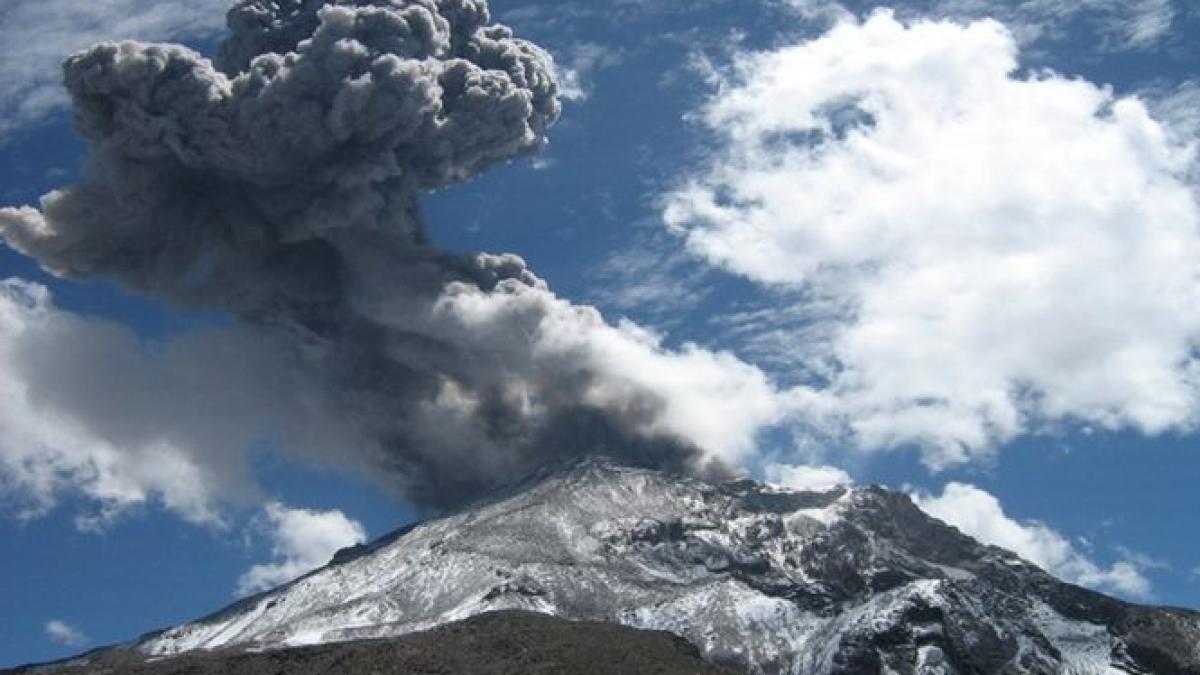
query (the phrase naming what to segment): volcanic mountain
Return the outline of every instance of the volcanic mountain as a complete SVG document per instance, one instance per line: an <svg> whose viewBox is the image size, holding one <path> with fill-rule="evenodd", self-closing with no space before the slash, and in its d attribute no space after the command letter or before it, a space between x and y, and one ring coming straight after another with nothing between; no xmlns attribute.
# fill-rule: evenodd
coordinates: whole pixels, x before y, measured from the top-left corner
<svg viewBox="0 0 1200 675"><path fill-rule="evenodd" d="M555 470L545 470L514 487L448 515L401 530L374 543L340 552L328 566L279 588L242 601L205 618L147 636L119 650L128 657L157 658L285 650L414 634L497 610L522 610L556 617L674 633L690 641L711 664L746 673L833 674L1200 674L1200 613L1133 605L1060 581L1009 551L981 544L919 510L906 495L875 487L841 488L825 492L793 491L751 481L712 482L593 459ZM63 672L100 672L101 653L81 658Z"/></svg>

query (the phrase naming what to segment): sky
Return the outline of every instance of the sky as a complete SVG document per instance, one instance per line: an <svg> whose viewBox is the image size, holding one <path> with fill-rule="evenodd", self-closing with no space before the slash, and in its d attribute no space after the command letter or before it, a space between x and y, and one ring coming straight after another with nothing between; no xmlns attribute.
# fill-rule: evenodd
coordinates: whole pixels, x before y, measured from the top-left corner
<svg viewBox="0 0 1200 675"><path fill-rule="evenodd" d="M335 551L441 512L538 463L602 449L661 464L710 458L760 478L801 488L877 483L908 491L922 508L984 541L1007 547L1065 579L1134 601L1200 608L1196 427L1200 418L1200 264L1198 10L1172 0L870 3L811 0L491 1L491 17L553 55L562 110L547 97L539 53L500 39L494 47L535 77L493 80L494 110L513 103L512 90L535 103L512 116L464 107L458 133L476 140L445 156L457 139L413 136L427 107L407 105L430 91L424 71L382 70L314 136L299 99L332 88L302 64L329 61L336 48L315 38L290 77L273 80L277 109L233 87L249 121L228 131L205 116L223 79L245 68L230 49L220 73L185 51L96 50L69 72L72 91L117 98L145 54L187 65L169 100L142 101L169 125L82 105L75 130L59 62L103 39L179 43L215 58L224 35L225 0L12 0L0 26L0 205L0 355L0 666L58 658L197 617L325 563ZM354 283L323 283L329 249ZM523 260L458 258L473 251L518 253ZM264 269L256 260L300 260Z"/></svg>

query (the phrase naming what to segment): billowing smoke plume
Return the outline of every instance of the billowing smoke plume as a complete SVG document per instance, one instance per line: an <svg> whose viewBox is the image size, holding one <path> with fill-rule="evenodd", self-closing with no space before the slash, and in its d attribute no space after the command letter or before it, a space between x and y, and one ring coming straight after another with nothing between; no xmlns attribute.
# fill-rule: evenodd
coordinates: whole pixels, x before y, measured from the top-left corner
<svg viewBox="0 0 1200 675"><path fill-rule="evenodd" d="M126 287L185 306L229 311L244 328L286 345L283 357L318 386L321 408L353 423L369 447L336 450L361 453L407 496L423 504L448 505L560 456L605 452L656 465L689 468L748 450L757 428L779 415L774 391L759 371L727 356L693 348L669 353L637 329L606 325L595 311L558 300L516 255L452 255L431 246L421 214L420 193L470 178L492 166L537 150L559 113L553 63L545 52L490 21L485 0L242 0L229 13L230 33L214 62L178 45L103 43L70 58L63 67L79 130L92 144L90 169L85 182L44 196L41 208L0 210L0 236L63 277L114 280ZM718 422L703 406L733 397L750 413Z"/></svg>

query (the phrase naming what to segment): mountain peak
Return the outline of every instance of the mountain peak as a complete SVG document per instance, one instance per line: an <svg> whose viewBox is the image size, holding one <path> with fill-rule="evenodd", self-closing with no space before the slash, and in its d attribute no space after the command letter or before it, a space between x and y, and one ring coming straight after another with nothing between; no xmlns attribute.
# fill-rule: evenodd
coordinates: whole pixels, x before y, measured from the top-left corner
<svg viewBox="0 0 1200 675"><path fill-rule="evenodd" d="M136 648L153 656L216 648L276 648L407 634L490 611L522 610L673 632L693 641L709 659L752 673L1084 673L1200 673L1200 621L1194 613L1137 607L1060 582L1009 552L982 545L919 510L908 496L877 487L839 488L824 492L797 491L748 480L712 481L630 466L607 457L593 457L540 471L510 490L502 491L454 513L400 531L369 545L340 553L331 565L275 590L243 601L207 618L147 637Z"/></svg>

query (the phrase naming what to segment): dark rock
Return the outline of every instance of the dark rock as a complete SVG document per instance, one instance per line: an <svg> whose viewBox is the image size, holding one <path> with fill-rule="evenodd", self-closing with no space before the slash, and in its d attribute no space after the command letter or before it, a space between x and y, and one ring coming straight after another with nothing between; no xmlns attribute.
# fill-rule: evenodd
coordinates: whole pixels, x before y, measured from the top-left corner
<svg viewBox="0 0 1200 675"><path fill-rule="evenodd" d="M569 621L541 614L509 611L485 614L428 631L390 639L370 640L251 653L230 650L194 653L152 661L124 649L101 650L70 662L0 671L4 675L330 675L335 673L350 675L619 675L646 674L671 675L732 675L732 671L704 662L698 649L681 638L664 632L640 631L612 624Z"/></svg>

